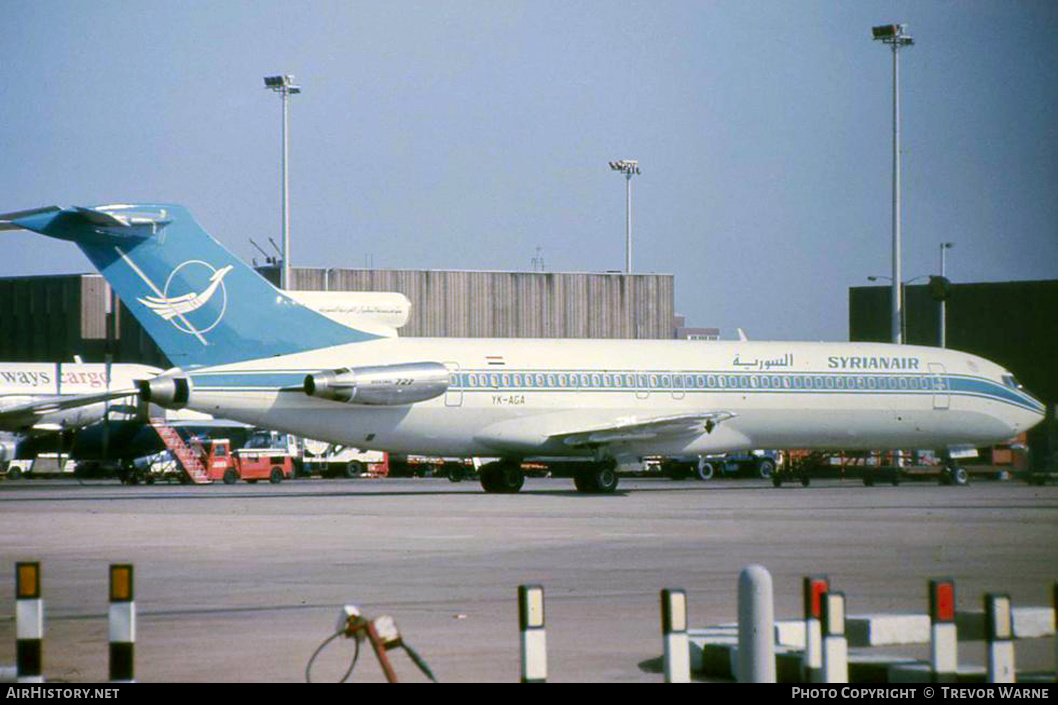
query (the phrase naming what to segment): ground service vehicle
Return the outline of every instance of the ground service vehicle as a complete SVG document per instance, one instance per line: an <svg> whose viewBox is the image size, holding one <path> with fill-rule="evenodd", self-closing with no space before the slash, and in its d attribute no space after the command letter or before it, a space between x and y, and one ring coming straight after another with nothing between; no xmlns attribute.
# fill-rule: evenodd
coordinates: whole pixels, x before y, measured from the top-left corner
<svg viewBox="0 0 1058 705"><path fill-rule="evenodd" d="M221 480L226 484L233 484L241 479L251 483L266 479L275 484L293 477L293 457L284 451L276 449L252 449L244 448L232 452L230 441L226 439L216 439L209 442L209 451L205 461L208 478L214 481Z"/></svg>
<svg viewBox="0 0 1058 705"><path fill-rule="evenodd" d="M692 477L702 480L710 480L717 472L727 475L736 475L740 474L765 479L771 478L775 471L782 466L784 459L781 451L756 450L741 452L733 452L722 454L674 456L661 460L662 473L674 479L684 479Z"/></svg>
<svg viewBox="0 0 1058 705"><path fill-rule="evenodd" d="M388 475L388 454L380 451L364 451L357 448L326 443L309 439L303 439L302 471L307 475L318 474L322 477L333 478L384 477Z"/></svg>

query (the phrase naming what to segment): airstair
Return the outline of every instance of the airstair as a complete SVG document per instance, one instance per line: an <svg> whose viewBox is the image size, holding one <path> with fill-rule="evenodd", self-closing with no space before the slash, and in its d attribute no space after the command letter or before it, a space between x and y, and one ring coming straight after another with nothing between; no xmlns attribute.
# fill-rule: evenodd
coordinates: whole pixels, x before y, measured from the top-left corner
<svg viewBox="0 0 1058 705"><path fill-rule="evenodd" d="M196 484L208 484L212 482L202 461L202 454L194 451L181 437L177 431L162 418L151 418L150 423L166 446L183 467L191 481Z"/></svg>

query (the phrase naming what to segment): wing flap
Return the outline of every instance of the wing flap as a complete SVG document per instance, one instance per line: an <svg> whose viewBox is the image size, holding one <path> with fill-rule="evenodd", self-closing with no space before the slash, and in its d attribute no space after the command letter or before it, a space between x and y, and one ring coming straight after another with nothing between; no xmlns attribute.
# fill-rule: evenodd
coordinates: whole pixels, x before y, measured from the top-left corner
<svg viewBox="0 0 1058 705"><path fill-rule="evenodd" d="M612 443L669 439L711 433L718 424L736 416L732 411L712 411L673 415L643 419L628 417L587 429L551 435L549 440L560 440L564 445L574 448L592 447Z"/></svg>

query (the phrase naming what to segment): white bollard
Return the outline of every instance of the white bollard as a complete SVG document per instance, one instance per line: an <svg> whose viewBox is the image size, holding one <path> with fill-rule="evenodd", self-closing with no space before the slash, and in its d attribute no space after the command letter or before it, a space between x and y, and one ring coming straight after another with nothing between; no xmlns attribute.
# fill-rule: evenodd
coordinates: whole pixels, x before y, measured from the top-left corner
<svg viewBox="0 0 1058 705"><path fill-rule="evenodd" d="M986 594L985 599L985 614L987 670L987 683L1015 683L1014 647L1010 596L1006 594Z"/></svg>
<svg viewBox="0 0 1058 705"><path fill-rule="evenodd" d="M845 597L843 592L828 592L823 597L822 609L823 655L823 683L848 683L848 660L847 641L845 633Z"/></svg>
<svg viewBox="0 0 1058 705"><path fill-rule="evenodd" d="M686 592L679 589L663 589L661 595L664 671L666 683L690 683L690 663Z"/></svg>
<svg viewBox="0 0 1058 705"><path fill-rule="evenodd" d="M136 637L136 613L133 586L133 566L126 564L110 565L109 596L110 603L109 608L109 682L134 682L134 649Z"/></svg>
<svg viewBox="0 0 1058 705"><path fill-rule="evenodd" d="M41 589L41 574L39 562L18 562L16 566L16 623L17 683L43 683L42 656L43 626L43 603Z"/></svg>
<svg viewBox="0 0 1058 705"><path fill-rule="evenodd" d="M817 683L822 682L822 631L821 622L822 596L829 591L829 580L827 576L819 575L804 577L803 582L804 612L805 626L805 649L802 660L802 681L808 683Z"/></svg>
<svg viewBox="0 0 1058 705"><path fill-rule="evenodd" d="M738 664L736 680L743 683L776 683L776 671L774 641L773 588L771 574L761 565L750 565L742 571L739 581Z"/></svg>
<svg viewBox="0 0 1058 705"><path fill-rule="evenodd" d="M522 585L518 587L519 610L519 624L521 636L521 683L544 683L547 679L547 653L543 587L536 585Z"/></svg>
<svg viewBox="0 0 1058 705"><path fill-rule="evenodd" d="M957 631L955 621L955 590L954 581L950 579L931 580L929 586L930 598L931 638L931 659L932 683L953 683L957 681L958 660Z"/></svg>

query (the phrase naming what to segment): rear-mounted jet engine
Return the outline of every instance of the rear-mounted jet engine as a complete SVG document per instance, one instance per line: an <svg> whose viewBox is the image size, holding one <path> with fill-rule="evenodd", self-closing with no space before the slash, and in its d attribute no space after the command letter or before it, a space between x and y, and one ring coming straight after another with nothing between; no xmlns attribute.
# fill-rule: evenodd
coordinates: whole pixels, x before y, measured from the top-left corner
<svg viewBox="0 0 1058 705"><path fill-rule="evenodd" d="M343 368L307 375L304 382L305 393L310 396L347 403L384 406L410 404L435 398L445 393L450 383L450 372L444 364L432 362Z"/></svg>

